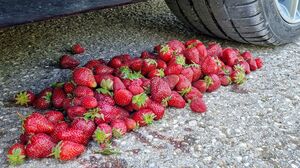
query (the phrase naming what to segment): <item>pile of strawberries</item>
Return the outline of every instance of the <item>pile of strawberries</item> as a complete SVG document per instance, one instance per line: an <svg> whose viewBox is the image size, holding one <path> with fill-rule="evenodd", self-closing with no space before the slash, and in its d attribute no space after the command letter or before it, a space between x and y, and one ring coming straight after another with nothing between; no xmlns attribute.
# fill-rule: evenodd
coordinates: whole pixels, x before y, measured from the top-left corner
<svg viewBox="0 0 300 168"><path fill-rule="evenodd" d="M16 95L16 103L22 105L33 105L36 109L49 110L43 113L35 112L26 117L19 114L23 121L23 132L20 137L19 143L14 144L9 150L7 156L10 164L21 164L26 156L35 159L53 156L60 160L71 160L83 153L88 143L92 139L100 145L102 154L112 154L118 152L109 145L112 138L119 138L128 132L153 123L153 121L162 119L165 113L165 107L183 108L188 104L192 112L203 113L207 110L203 97L204 92L212 92L218 89L221 85L226 86L232 84L240 85L246 81L246 74L262 67L264 62L259 58L254 58L249 51L241 53L238 49L230 48L222 49L218 43L209 43L207 48L200 40L193 39L183 43L175 39L163 45L154 46L154 52L143 51L140 57L132 57L126 54L113 57L109 62L99 59L90 60L82 67L78 67L80 62L70 55L63 55L60 60L61 68L72 69L72 80L63 83L58 82L50 87L46 88L36 95L30 91L23 91ZM79 44L72 46L73 53L80 54L86 50Z"/></svg>

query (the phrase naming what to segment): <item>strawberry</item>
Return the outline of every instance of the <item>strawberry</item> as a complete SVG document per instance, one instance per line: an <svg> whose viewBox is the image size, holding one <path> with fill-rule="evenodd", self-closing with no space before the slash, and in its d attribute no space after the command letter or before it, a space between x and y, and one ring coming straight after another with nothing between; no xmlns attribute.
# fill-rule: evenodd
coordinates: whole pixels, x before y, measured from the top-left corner
<svg viewBox="0 0 300 168"><path fill-rule="evenodd" d="M154 77L153 79L152 77L151 84L151 96L153 100L159 103L161 103L163 99L164 99L170 96L171 94L171 90L167 82L166 82L160 78L158 77Z"/></svg>
<svg viewBox="0 0 300 168"><path fill-rule="evenodd" d="M203 80L199 80L197 81L192 83L192 86L196 88L202 93L206 92L207 88L207 85L205 81Z"/></svg>
<svg viewBox="0 0 300 168"><path fill-rule="evenodd" d="M128 111L124 108L117 106L114 108L117 112L116 115L116 119L120 119L123 120L125 118L129 117L130 113L129 115L129 111Z"/></svg>
<svg viewBox="0 0 300 168"><path fill-rule="evenodd" d="M170 98L168 102L167 101L168 105L168 106L178 108L184 108L186 103L182 96L178 93L176 91L172 91L171 97Z"/></svg>
<svg viewBox="0 0 300 168"><path fill-rule="evenodd" d="M191 87L191 83L185 76L181 75L179 75L179 81L176 86L176 90L179 92L180 92L181 95L184 95L188 93L189 91L190 93Z"/></svg>
<svg viewBox="0 0 300 168"><path fill-rule="evenodd" d="M57 134L58 136L58 133L65 131L69 127L68 123L64 122L66 121L62 121L57 123L56 124L54 128L54 131L49 135L51 136L53 140L52 141L56 143L57 143L61 140L59 140Z"/></svg>
<svg viewBox="0 0 300 168"><path fill-rule="evenodd" d="M207 56L207 50L204 44L198 40L195 39L191 39L193 40L190 40L186 42L187 48L196 48L198 50L199 54L199 61L202 62Z"/></svg>
<svg viewBox="0 0 300 168"><path fill-rule="evenodd" d="M139 126L138 125L136 121L131 118L124 118L124 121L126 125L127 129L127 131L130 131L138 129Z"/></svg>
<svg viewBox="0 0 300 168"><path fill-rule="evenodd" d="M144 126L152 124L155 117L155 115L152 110L148 109L142 109L134 113L132 117L139 125L140 126Z"/></svg>
<svg viewBox="0 0 300 168"><path fill-rule="evenodd" d="M140 58L145 59L149 58L154 59L156 56L152 53L147 51L143 51L141 54ZM157 51L157 54L160 49L160 44L158 47L159 49L155 49L156 53Z"/></svg>
<svg viewBox="0 0 300 168"><path fill-rule="evenodd" d="M191 83L193 80L193 71L191 67L187 67L183 68L183 70L181 72L182 75L185 76Z"/></svg>
<svg viewBox="0 0 300 168"><path fill-rule="evenodd" d="M161 104L151 100L150 101L147 105L147 106L148 109L153 110L151 111L155 114L155 118L153 119L158 120L159 120L163 118L165 111L165 109Z"/></svg>
<svg viewBox="0 0 300 168"><path fill-rule="evenodd" d="M141 71L143 64L143 59L139 58L133 58L130 62L129 66L131 70L132 69L134 71Z"/></svg>
<svg viewBox="0 0 300 168"><path fill-rule="evenodd" d="M111 124L113 135L115 138L119 138L123 136L127 131L127 128L125 122L122 120L113 120Z"/></svg>
<svg viewBox="0 0 300 168"><path fill-rule="evenodd" d="M101 124L99 124L94 132L93 137L95 141L99 144L101 144L108 143L112 137L112 130L111 126L107 125L109 124L103 123Z"/></svg>
<svg viewBox="0 0 300 168"><path fill-rule="evenodd" d="M148 78L158 77L162 77L161 78L165 76L164 71L163 69L155 69L151 71L150 71L147 76L148 76Z"/></svg>
<svg viewBox="0 0 300 168"><path fill-rule="evenodd" d="M123 67L123 65L122 61L120 57L113 57L108 63L109 66L113 68L120 68L122 65Z"/></svg>
<svg viewBox="0 0 300 168"><path fill-rule="evenodd" d="M174 89L177 84L179 81L179 76L177 75L167 75L169 76L165 76L163 79L167 84L168 82L169 87L172 89Z"/></svg>
<svg viewBox="0 0 300 168"><path fill-rule="evenodd" d="M187 63L188 63L192 64L190 63L198 64L200 63L200 59L199 52L197 49L198 48L192 47L194 48L187 48L187 49L183 51L183 54L186 59Z"/></svg>
<svg viewBox="0 0 300 168"><path fill-rule="evenodd" d="M221 84L220 80L218 76L214 74L206 76L205 76L204 80L205 80L207 88L206 92L207 91L208 92L212 92L218 89L221 85Z"/></svg>
<svg viewBox="0 0 300 168"><path fill-rule="evenodd" d="M10 165L19 165L23 163L26 156L25 151L25 146L23 144L17 143L13 145L9 148L7 155L7 160L9 161Z"/></svg>
<svg viewBox="0 0 300 168"><path fill-rule="evenodd" d="M81 106L82 102L82 100L81 102L82 97L75 97L73 98L71 104L72 102L72 106ZM83 95L83 97L84 97L84 96Z"/></svg>
<svg viewBox="0 0 300 168"><path fill-rule="evenodd" d="M114 91L115 91L123 89L127 89L126 88L124 84L121 80L120 78L116 77L114 77L113 80L113 87Z"/></svg>
<svg viewBox="0 0 300 168"><path fill-rule="evenodd" d="M73 120L77 117L82 117L87 111L84 107L78 106L72 106L74 107L69 107L67 110L67 114L70 120Z"/></svg>
<svg viewBox="0 0 300 168"><path fill-rule="evenodd" d="M204 75L217 74L220 70L219 65L218 67L217 60L213 57L209 57L209 56L205 58L201 65L202 71L202 72Z"/></svg>
<svg viewBox="0 0 300 168"><path fill-rule="evenodd" d="M222 49L220 45L221 44L219 44L215 42L211 42L213 43L209 43L207 49L207 56L214 57L220 57L218 58L222 57Z"/></svg>
<svg viewBox="0 0 300 168"><path fill-rule="evenodd" d="M159 51L158 50L158 55L160 59L166 62L169 62L173 56L173 54L172 56L173 51L168 44L164 45L161 45Z"/></svg>
<svg viewBox="0 0 300 168"><path fill-rule="evenodd" d="M72 53L76 54L80 54L85 52L85 48L82 47L81 44L77 44L79 43L75 44L72 46Z"/></svg>
<svg viewBox="0 0 300 168"><path fill-rule="evenodd" d="M137 110L147 107L148 103L149 103L149 99L147 95L145 93L141 93L141 94L136 95L132 97L132 102L131 104L133 109L136 110Z"/></svg>
<svg viewBox="0 0 300 168"><path fill-rule="evenodd" d="M251 72L249 64L245 61L241 61L240 63L239 61L239 64L234 66L234 69L242 70L243 71L247 74L250 74Z"/></svg>
<svg viewBox="0 0 300 168"><path fill-rule="evenodd" d="M51 105L52 89L48 88L46 89L44 89L35 100L33 103L33 106L38 109L46 109L50 107Z"/></svg>
<svg viewBox="0 0 300 168"><path fill-rule="evenodd" d="M202 77L202 73L201 69L199 65L193 64L193 66L191 66L191 68L193 72L193 77L192 82L194 82L198 80Z"/></svg>
<svg viewBox="0 0 300 168"><path fill-rule="evenodd" d="M53 89L52 95L51 100L52 98L52 103L55 108L59 108L58 109L63 107L63 101L67 96L62 87L57 87Z"/></svg>
<svg viewBox="0 0 300 168"><path fill-rule="evenodd" d="M60 160L63 161L71 160L82 154L85 150L85 146L81 144L75 143L71 141L61 141L53 148L52 153L53 151L52 156L53 154L55 158Z"/></svg>
<svg viewBox="0 0 300 168"><path fill-rule="evenodd" d="M110 87L110 84L113 83L114 77L112 74L102 74L98 75L94 75L95 80L97 84L101 86L101 83L103 87L103 82Z"/></svg>
<svg viewBox="0 0 300 168"><path fill-rule="evenodd" d="M25 118L23 125L23 127L26 133L34 133L32 134L41 133L50 133L54 130L54 126L46 117L41 114L37 112L32 113L32 114Z"/></svg>
<svg viewBox="0 0 300 168"><path fill-rule="evenodd" d="M220 77L220 81L222 86L227 86L231 84L232 82L230 77L225 75Z"/></svg>
<svg viewBox="0 0 300 168"><path fill-rule="evenodd" d="M236 84L240 85L244 83L246 80L245 72L243 71L238 70L234 70L230 75L231 81Z"/></svg>
<svg viewBox="0 0 300 168"><path fill-rule="evenodd" d="M30 134L25 132L21 134L19 138L21 144L22 144L26 145L28 142L32 134Z"/></svg>
<svg viewBox="0 0 300 168"><path fill-rule="evenodd" d="M91 109L97 107L98 103L96 98L92 96L83 96L85 97L81 97L81 106L87 109Z"/></svg>
<svg viewBox="0 0 300 168"><path fill-rule="evenodd" d="M71 82L66 82L65 84L64 82L63 88L65 92L65 93L69 94L72 93L75 88L75 85Z"/></svg>
<svg viewBox="0 0 300 168"><path fill-rule="evenodd" d="M230 75L232 73L233 69L233 68L227 65L223 66L221 69L223 70L219 71L219 74L217 75Z"/></svg>
<svg viewBox="0 0 300 168"><path fill-rule="evenodd" d="M99 65L95 67L93 72L95 72L93 73L97 75L104 74L112 74L113 73L113 69L112 68L107 66L103 64Z"/></svg>
<svg viewBox="0 0 300 168"><path fill-rule="evenodd" d="M247 61L253 58L252 53L249 51L245 51L245 52L241 54L241 55L245 61Z"/></svg>
<svg viewBox="0 0 300 168"><path fill-rule="evenodd" d="M48 157L51 153L52 148L56 145L54 144L56 143L52 142L52 138L46 134L42 133L38 133L38 134L33 135L29 141L29 142L26 146L26 155L31 158L35 159L36 158L44 158Z"/></svg>
<svg viewBox="0 0 300 168"><path fill-rule="evenodd" d="M73 105L72 99L73 100L72 98L65 98L63 101L63 109L66 110L70 107L74 106Z"/></svg>
<svg viewBox="0 0 300 168"><path fill-rule="evenodd" d="M118 115L120 115L120 110L115 107L112 106L107 104L101 104L97 107L100 109L99 112L100 117L95 117L95 123L98 125L102 123L108 123L117 118Z"/></svg>
<svg viewBox="0 0 300 168"><path fill-rule="evenodd" d="M156 60L157 64L157 69L161 69L165 70L167 67L167 66L166 62L160 59L158 59Z"/></svg>
<svg viewBox="0 0 300 168"><path fill-rule="evenodd" d="M149 59L145 59L143 63L142 69L142 73L143 75L147 75L150 71L155 70L157 66L157 64L156 60L148 58Z"/></svg>
<svg viewBox="0 0 300 168"><path fill-rule="evenodd" d="M73 57L69 55L63 55L62 57L61 55L60 62L60 67L63 69L73 69L77 67L80 63L80 62Z"/></svg>
<svg viewBox="0 0 300 168"><path fill-rule="evenodd" d="M114 99L116 104L121 106L125 106L129 104L130 104L131 101L133 96L131 92L125 89L121 89L114 92Z"/></svg>
<svg viewBox="0 0 300 168"><path fill-rule="evenodd" d="M134 85L136 84L132 84L128 87L127 88L133 95L137 95L143 93L144 91L143 87L142 86Z"/></svg>
<svg viewBox="0 0 300 168"><path fill-rule="evenodd" d="M83 118L77 118L73 120L70 126L70 127L74 129L81 130L88 136L86 137L91 137L93 134L96 128L96 126L94 122L90 120L86 120Z"/></svg>
<svg viewBox="0 0 300 168"><path fill-rule="evenodd" d="M190 109L194 112L199 113L203 113L207 111L207 107L202 98L194 98L193 100L192 98L190 105Z"/></svg>
<svg viewBox="0 0 300 168"><path fill-rule="evenodd" d="M81 144L86 145L88 143L89 135L85 132L81 130L70 127L65 130L63 130L57 133L57 138L60 140L70 141Z"/></svg>
<svg viewBox="0 0 300 168"><path fill-rule="evenodd" d="M90 69L83 67L79 68L76 68L73 72L73 78L74 82L78 85L86 86L91 88L95 88L97 85L97 84L93 75L93 73Z"/></svg>
<svg viewBox="0 0 300 168"><path fill-rule="evenodd" d="M181 53L185 50L185 46L184 45L181 41L176 40L172 40L168 42L167 45L168 45L170 49L179 54L180 53Z"/></svg>
<svg viewBox="0 0 300 168"><path fill-rule="evenodd" d="M191 87L191 91L188 93L184 95L184 99L187 101L194 99L195 97L198 98L202 98L203 96L203 95L197 88L193 87Z"/></svg>
<svg viewBox="0 0 300 168"><path fill-rule="evenodd" d="M252 71L256 71L258 67L257 68L257 64L254 58L252 58L247 61L250 67L251 72Z"/></svg>
<svg viewBox="0 0 300 168"><path fill-rule="evenodd" d="M15 98L16 104L18 104L22 106L25 106L32 105L33 101L34 103L35 98L35 94L31 91L27 90L29 91L24 91L20 92L17 94L16 94Z"/></svg>
<svg viewBox="0 0 300 168"><path fill-rule="evenodd" d="M255 58L255 61L257 65L258 70L259 69L263 67L263 60L260 58Z"/></svg>
<svg viewBox="0 0 300 168"><path fill-rule="evenodd" d="M234 49L230 48L227 48L223 50L223 55L221 59L226 65L228 65L232 67L236 64L237 64L238 60L238 58L237 54Z"/></svg>
<svg viewBox="0 0 300 168"><path fill-rule="evenodd" d="M90 60L83 66L93 71L96 67L102 65L103 63L101 61L97 60Z"/></svg>
<svg viewBox="0 0 300 168"><path fill-rule="evenodd" d="M96 92L95 97L98 102L99 104L99 102L103 102L108 104L112 106L116 104L115 103L114 99L110 96L98 93L97 94Z"/></svg>
<svg viewBox="0 0 300 168"><path fill-rule="evenodd" d="M64 116L62 112L53 110L49 110L51 111L46 111L48 112L44 113L44 115L47 119L47 120L53 123L54 124L58 123L59 122L64 120Z"/></svg>
<svg viewBox="0 0 300 168"><path fill-rule="evenodd" d="M180 74L182 70L184 65L185 65L185 57L181 55L174 57L170 62L164 72L165 72L165 75L171 75L173 74L178 75Z"/></svg>
<svg viewBox="0 0 300 168"><path fill-rule="evenodd" d="M74 96L78 97L89 96L94 96L94 94L93 90L86 86L77 86L73 91Z"/></svg>

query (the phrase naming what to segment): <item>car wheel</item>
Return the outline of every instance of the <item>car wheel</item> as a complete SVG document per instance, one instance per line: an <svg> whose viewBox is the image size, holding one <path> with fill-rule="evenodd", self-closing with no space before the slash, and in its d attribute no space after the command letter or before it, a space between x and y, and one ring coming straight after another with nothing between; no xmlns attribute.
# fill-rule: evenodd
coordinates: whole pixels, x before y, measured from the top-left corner
<svg viewBox="0 0 300 168"><path fill-rule="evenodd" d="M176 16L188 26L207 35L213 36L225 39L233 40L241 42L262 45L279 45L291 42L300 34L300 0L166 0L167 4Z"/></svg>

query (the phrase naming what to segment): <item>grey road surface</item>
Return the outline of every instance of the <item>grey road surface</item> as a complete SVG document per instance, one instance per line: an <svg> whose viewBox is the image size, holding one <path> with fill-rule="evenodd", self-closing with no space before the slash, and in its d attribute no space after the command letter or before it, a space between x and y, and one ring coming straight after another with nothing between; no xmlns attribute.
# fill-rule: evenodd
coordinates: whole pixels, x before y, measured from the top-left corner
<svg viewBox="0 0 300 168"><path fill-rule="evenodd" d="M5 156L8 146L17 141L21 125L16 113L30 114L34 109L15 106L11 100L15 93L21 90L30 89L36 92L56 81L63 81L69 79L70 71L58 69L57 62L60 56L66 52L66 48L77 42L82 43L87 49L86 54L74 56L84 63L93 58L108 58L121 53L129 53L137 57L145 49L151 50L154 45L173 39L186 40L192 38L198 38L204 42L217 41L224 47L236 47L242 51L249 50L256 56L262 57L265 62L264 68L249 75L247 83L240 87L223 87L216 92L203 96L208 106L207 114L201 115L192 113L188 108L182 110L168 109L164 119L148 127L141 128L137 132L129 134L113 143L122 151L121 155L111 156L104 156L94 153L99 149L95 143L90 143L87 151L76 160L67 162L60 162L54 159L28 160L21 167L31 168L43 167L54 168L75 167L79 168L102 167L208 167L288 167L295 168L300 167L300 47L300 40L284 46L276 47L261 47L216 39L200 35L186 28L172 14L163 1L154 0L143 3L103 10L78 15L7 28L0 30L0 142L0 167L8 167Z"/></svg>

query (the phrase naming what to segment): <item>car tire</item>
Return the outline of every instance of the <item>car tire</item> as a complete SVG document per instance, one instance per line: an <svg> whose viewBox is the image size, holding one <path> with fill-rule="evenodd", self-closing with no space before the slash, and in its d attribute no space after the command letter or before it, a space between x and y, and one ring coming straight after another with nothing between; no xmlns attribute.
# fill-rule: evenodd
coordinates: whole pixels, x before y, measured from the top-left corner
<svg viewBox="0 0 300 168"><path fill-rule="evenodd" d="M282 16L279 11L275 0L166 0L166 3L175 15L188 26L204 34L230 40L234 40L240 42L261 45L279 45L291 42L300 34L300 23L288 23Z"/></svg>

